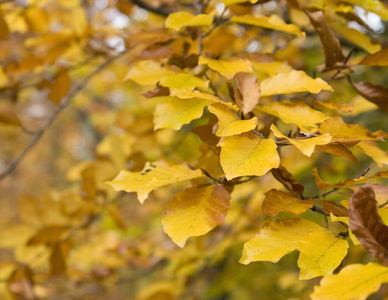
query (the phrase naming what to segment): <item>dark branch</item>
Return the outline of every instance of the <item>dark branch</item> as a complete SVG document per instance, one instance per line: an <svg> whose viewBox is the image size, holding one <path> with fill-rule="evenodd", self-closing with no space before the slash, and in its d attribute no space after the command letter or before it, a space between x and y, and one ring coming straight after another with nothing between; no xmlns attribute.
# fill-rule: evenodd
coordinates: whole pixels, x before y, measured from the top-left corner
<svg viewBox="0 0 388 300"><path fill-rule="evenodd" d="M51 125L59 114L61 112L64 110L76 94L77 94L85 87L90 80L92 78L104 69L119 57L128 51L124 51L116 56L112 57L108 59L82 80L78 85L73 88L70 92L62 101L56 109L54 113L49 117L45 125L41 129L36 132L28 145L24 149L8 166L0 175L0 181L9 175L15 169L34 146L38 143L45 132Z"/></svg>
<svg viewBox="0 0 388 300"><path fill-rule="evenodd" d="M167 16L172 13L174 12L170 10L165 7L161 6L159 7L155 7L146 2L139 0L131 0L131 2L139 7L144 9L150 12L163 16Z"/></svg>

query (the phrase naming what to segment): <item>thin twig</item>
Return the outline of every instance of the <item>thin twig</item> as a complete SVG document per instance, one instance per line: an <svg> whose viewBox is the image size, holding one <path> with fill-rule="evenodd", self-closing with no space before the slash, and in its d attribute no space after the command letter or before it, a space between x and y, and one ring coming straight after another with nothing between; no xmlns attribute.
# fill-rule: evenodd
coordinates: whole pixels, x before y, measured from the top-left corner
<svg viewBox="0 0 388 300"><path fill-rule="evenodd" d="M345 68L348 61L353 53L355 49L355 47L353 47L348 54L343 63L338 69L336 73L331 77L329 81L334 80L338 74L340 74L344 68Z"/></svg>
<svg viewBox="0 0 388 300"><path fill-rule="evenodd" d="M109 65L115 60L127 52L128 50L122 52L118 55L112 57L108 59L87 76L76 86L72 89L68 95L64 98L56 109L54 113L49 117L45 125L41 129L37 131L32 139L28 145L24 149L8 166L0 175L0 181L9 175L20 163L24 158L39 141L45 132L55 120L59 114L59 113L63 111L74 97L76 95L80 92L93 77L99 73Z"/></svg>

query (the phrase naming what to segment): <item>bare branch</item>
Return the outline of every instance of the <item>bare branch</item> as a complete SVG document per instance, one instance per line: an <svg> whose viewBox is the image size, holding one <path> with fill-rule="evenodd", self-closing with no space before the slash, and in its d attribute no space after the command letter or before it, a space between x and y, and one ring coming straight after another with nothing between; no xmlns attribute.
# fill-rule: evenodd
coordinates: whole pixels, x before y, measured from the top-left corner
<svg viewBox="0 0 388 300"><path fill-rule="evenodd" d="M70 92L61 102L58 106L55 111L48 119L45 125L39 130L35 133L33 137L29 143L24 149L8 166L0 175L0 181L6 177L13 172L13 171L20 163L24 158L39 141L45 132L51 125L57 117L59 113L63 111L74 97L76 95L82 90L84 89L87 84L92 78L103 70L118 58L127 52L127 50L122 52L118 55L110 58L100 65L92 72L88 75L77 85L73 88Z"/></svg>

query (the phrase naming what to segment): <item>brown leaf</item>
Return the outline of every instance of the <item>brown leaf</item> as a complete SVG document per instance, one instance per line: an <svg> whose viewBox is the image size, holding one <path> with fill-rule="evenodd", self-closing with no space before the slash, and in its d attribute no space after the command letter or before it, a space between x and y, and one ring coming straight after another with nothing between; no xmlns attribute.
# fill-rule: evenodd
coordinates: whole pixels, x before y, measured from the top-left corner
<svg viewBox="0 0 388 300"><path fill-rule="evenodd" d="M15 113L9 108L5 106L1 106L0 109L0 124L7 125L17 126L19 127L22 125L19 119Z"/></svg>
<svg viewBox="0 0 388 300"><path fill-rule="evenodd" d="M148 91L143 94L146 98L150 98L162 96L166 96L170 95L170 91L169 88L161 86L157 86L153 91Z"/></svg>
<svg viewBox="0 0 388 300"><path fill-rule="evenodd" d="M63 274L66 270L66 256L67 258L70 247L69 249L69 243L60 243L55 245L52 252L50 256L50 271L51 275L56 276Z"/></svg>
<svg viewBox="0 0 388 300"><path fill-rule="evenodd" d="M315 201L322 205L323 211L327 214L333 213L335 215L340 217L343 216L348 216L348 210L343 206L336 203L332 201L321 200L317 200Z"/></svg>
<svg viewBox="0 0 388 300"><path fill-rule="evenodd" d="M349 81L359 94L369 101L377 105L382 110L386 112L388 112L388 90L385 86L379 85L374 85L368 82L359 82L357 83L353 82L349 77Z"/></svg>
<svg viewBox="0 0 388 300"><path fill-rule="evenodd" d="M349 226L350 228L357 238L367 251L380 260L383 265L388 266L388 227L382 221L377 211L378 207L373 188L368 185L366 185L359 188L351 197L349 207Z"/></svg>
<svg viewBox="0 0 388 300"><path fill-rule="evenodd" d="M51 101L56 104L60 104L62 98L68 94L70 90L71 86L71 79L68 73L68 72L63 69L59 69L58 72L57 76L54 83L51 85L49 94L48 96Z"/></svg>
<svg viewBox="0 0 388 300"><path fill-rule="evenodd" d="M364 58L359 64L360 65L379 66L388 66L388 49L384 49L372 54L370 54L365 57Z"/></svg>
<svg viewBox="0 0 388 300"><path fill-rule="evenodd" d="M235 79L242 97L242 107L240 107L245 115L248 113L258 104L261 92L259 83L256 76L243 72L239 72L235 75Z"/></svg>
<svg viewBox="0 0 388 300"><path fill-rule="evenodd" d="M315 30L321 41L325 56L325 68L328 69L336 68L344 62L345 58L342 52L339 40L335 35L332 29L328 24L325 19L324 15L322 11L318 11L314 12L305 11L315 29Z"/></svg>
<svg viewBox="0 0 388 300"><path fill-rule="evenodd" d="M284 166L280 165L279 168L273 169L271 171L272 174L275 178L277 180L288 190L292 192L294 192L300 195L302 195L304 190L304 188L294 177Z"/></svg>

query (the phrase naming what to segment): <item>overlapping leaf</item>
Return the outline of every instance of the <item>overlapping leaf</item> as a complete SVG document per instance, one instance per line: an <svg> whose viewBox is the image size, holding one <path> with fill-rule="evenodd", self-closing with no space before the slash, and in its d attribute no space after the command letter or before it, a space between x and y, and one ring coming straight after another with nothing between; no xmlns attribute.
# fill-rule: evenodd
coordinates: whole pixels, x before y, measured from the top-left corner
<svg viewBox="0 0 388 300"><path fill-rule="evenodd" d="M219 145L221 148L221 155L220 155L222 167L228 180L241 176L260 176L264 175L273 168L277 168L281 162L277 151L277 147L274 141L270 139L263 139L257 135L251 132L249 132L234 136L224 137L220 140Z"/></svg>
<svg viewBox="0 0 388 300"><path fill-rule="evenodd" d="M168 18L166 19L165 24L166 28L174 29L175 30L179 30L184 27L191 26L210 26L213 22L213 15L211 14L205 14L193 15L187 12L186 12L180 11L182 12L173 13L169 14Z"/></svg>
<svg viewBox="0 0 388 300"><path fill-rule="evenodd" d="M147 163L143 170L140 172L132 172L123 170L111 181L107 182L111 187L117 191L136 192L139 200L142 204L146 198L147 199L149 193L153 190L166 185L201 177L203 176L201 170L192 170L186 164L175 165L163 160L152 163Z"/></svg>
<svg viewBox="0 0 388 300"><path fill-rule="evenodd" d="M229 193L221 186L215 184L210 186L189 188L177 194L169 204L164 211L162 223L165 231L179 247L183 247L187 239L192 236L197 236L204 235L218 225L224 223L226 214L230 207L229 201L230 197Z"/></svg>
<svg viewBox="0 0 388 300"><path fill-rule="evenodd" d="M302 200L296 197L290 192L284 192L276 189L272 189L265 193L265 198L263 202L262 209L263 213L269 216L275 216L282 212L288 212L293 214L298 215L306 211L313 206L313 200L311 199L306 200Z"/></svg>
<svg viewBox="0 0 388 300"><path fill-rule="evenodd" d="M249 113L254 107L258 104L261 92L260 91L260 85L256 77L256 76L248 74L249 73L240 72L235 75L235 79L237 84L239 93L238 92L239 97L235 97L237 104L243 112L245 114Z"/></svg>
<svg viewBox="0 0 388 300"><path fill-rule="evenodd" d="M241 72L252 72L252 64L249 60L243 59L232 59L226 60L216 59L212 59L202 56L199 59L198 64L206 65L211 69L219 73L228 79L232 79L236 73Z"/></svg>

